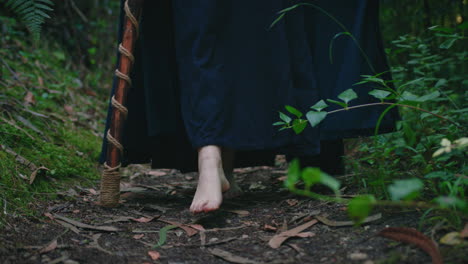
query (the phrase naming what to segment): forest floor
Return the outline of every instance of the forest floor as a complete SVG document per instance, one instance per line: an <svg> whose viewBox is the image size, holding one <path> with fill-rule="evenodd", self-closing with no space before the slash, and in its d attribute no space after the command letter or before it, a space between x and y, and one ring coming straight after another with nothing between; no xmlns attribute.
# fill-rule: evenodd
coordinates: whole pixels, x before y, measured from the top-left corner
<svg viewBox="0 0 468 264"><path fill-rule="evenodd" d="M181 174L174 170L151 170L142 165L135 165L124 170L125 179L122 183L122 202L118 208L104 208L98 205L99 196L98 187L88 188L77 186L61 194L58 199L41 205L36 209L42 214L41 218L29 218L19 217L9 220L0 236L0 263L207 263L424 263L431 263L431 258L418 248L386 239L376 235L386 227L417 227L420 213L413 211L374 211L371 221L358 227L349 224L344 205L332 204L294 195L284 189L282 181L287 173L283 167L261 167L237 169L235 174L245 192L242 197L226 200L219 211L210 213L193 215L188 210L196 185L196 173ZM449 248L442 248L441 252L448 263L467 263L467 254L452 254ZM290 229L292 237L283 242L277 234ZM352 192L345 189L344 194L352 196ZM170 229L173 224L178 227Z"/></svg>

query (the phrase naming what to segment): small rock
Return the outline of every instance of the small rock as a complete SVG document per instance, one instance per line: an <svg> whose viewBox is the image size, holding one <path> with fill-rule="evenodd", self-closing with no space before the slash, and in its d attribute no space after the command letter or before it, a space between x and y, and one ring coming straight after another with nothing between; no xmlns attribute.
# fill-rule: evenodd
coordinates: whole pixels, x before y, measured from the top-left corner
<svg viewBox="0 0 468 264"><path fill-rule="evenodd" d="M243 234L241 238L244 239L248 238L249 236L245 234L244 235Z"/></svg>
<svg viewBox="0 0 468 264"><path fill-rule="evenodd" d="M368 257L368 255L364 253L358 252L354 252L349 255L349 258L352 260L366 260Z"/></svg>
<svg viewBox="0 0 468 264"><path fill-rule="evenodd" d="M215 242L219 240L218 238L212 238L208 241L211 242Z"/></svg>

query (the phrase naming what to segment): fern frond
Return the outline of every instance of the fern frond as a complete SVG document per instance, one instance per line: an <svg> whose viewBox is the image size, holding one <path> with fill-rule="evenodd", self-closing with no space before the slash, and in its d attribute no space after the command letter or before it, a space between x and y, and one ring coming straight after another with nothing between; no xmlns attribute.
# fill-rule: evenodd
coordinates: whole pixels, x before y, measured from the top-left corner
<svg viewBox="0 0 468 264"><path fill-rule="evenodd" d="M20 19L25 25L34 37L35 38L39 38L42 26L46 19L51 17L46 13L54 10L52 7L55 4L49 0L6 0L6 7L13 11Z"/></svg>

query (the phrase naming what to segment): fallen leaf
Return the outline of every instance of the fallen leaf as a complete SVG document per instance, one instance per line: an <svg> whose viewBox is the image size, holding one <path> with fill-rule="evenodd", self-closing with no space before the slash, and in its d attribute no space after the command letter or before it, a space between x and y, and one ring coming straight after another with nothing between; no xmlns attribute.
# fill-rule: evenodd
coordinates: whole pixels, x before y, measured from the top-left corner
<svg viewBox="0 0 468 264"><path fill-rule="evenodd" d="M303 232L301 233L297 233L299 234L295 235L295 237L306 238L315 236L315 233L311 232Z"/></svg>
<svg viewBox="0 0 468 264"><path fill-rule="evenodd" d="M458 232L451 232L445 235L440 239L440 243L447 245L451 245L452 246L460 244L464 241L463 240Z"/></svg>
<svg viewBox="0 0 468 264"><path fill-rule="evenodd" d="M36 178L37 174L41 171L49 171L49 169L43 166L40 167L33 171L31 175L30 176L29 183L30 185L33 184L33 183Z"/></svg>
<svg viewBox="0 0 468 264"><path fill-rule="evenodd" d="M442 256L441 256L436 243L420 232L415 229L402 227L397 228L389 227L379 232L378 235L387 238L397 241L403 242L415 245L423 250L431 256L433 264L443 264Z"/></svg>
<svg viewBox="0 0 468 264"><path fill-rule="evenodd" d="M58 245L57 240L54 240L45 247L40 250L39 253L42 254L50 252L56 249Z"/></svg>
<svg viewBox="0 0 468 264"><path fill-rule="evenodd" d="M144 234L136 234L138 235L134 235L133 238L137 240L138 240L144 237L146 235Z"/></svg>
<svg viewBox="0 0 468 264"><path fill-rule="evenodd" d="M224 210L224 211L237 214L238 215L242 217L248 216L250 213L248 211L242 210Z"/></svg>
<svg viewBox="0 0 468 264"><path fill-rule="evenodd" d="M32 105L36 104L36 101L33 93L29 91L28 91L25 96L23 100L26 105Z"/></svg>
<svg viewBox="0 0 468 264"><path fill-rule="evenodd" d="M72 213L76 214L80 212L80 210L76 209L77 210L73 210Z"/></svg>
<svg viewBox="0 0 468 264"><path fill-rule="evenodd" d="M154 217L141 217L139 218L129 218L132 220L136 222L142 223L146 223L150 222L156 218Z"/></svg>
<svg viewBox="0 0 468 264"><path fill-rule="evenodd" d="M72 106L68 105L64 105L64 110L70 115L74 115L75 113Z"/></svg>
<svg viewBox="0 0 468 264"><path fill-rule="evenodd" d="M267 231L276 231L277 229L276 227L266 224L265 224L263 229Z"/></svg>
<svg viewBox="0 0 468 264"><path fill-rule="evenodd" d="M38 82L39 86L44 86L44 82L42 77L38 76Z"/></svg>
<svg viewBox="0 0 468 264"><path fill-rule="evenodd" d="M95 226L83 223L66 217L59 215L54 215L55 218L66 222L74 226L86 229L98 230L101 231L114 232L119 231L119 229L115 227L111 226Z"/></svg>
<svg viewBox="0 0 468 264"><path fill-rule="evenodd" d="M280 176L282 177L278 177L277 180L283 182L287 179L287 176Z"/></svg>
<svg viewBox="0 0 468 264"><path fill-rule="evenodd" d="M467 238L468 236L468 223L466 223L464 228L460 233L460 237L465 238Z"/></svg>
<svg viewBox="0 0 468 264"><path fill-rule="evenodd" d="M148 251L148 254L152 260L158 260L160 257L160 253L156 251Z"/></svg>
<svg viewBox="0 0 468 264"><path fill-rule="evenodd" d="M304 224L294 228L287 231L285 231L272 237L268 243L270 247L275 248L275 249L280 247L288 238L297 236L300 233L306 229L314 225L319 221L315 219Z"/></svg>
<svg viewBox="0 0 468 264"><path fill-rule="evenodd" d="M295 199L287 199L286 202L287 202L289 206L293 206L297 205L299 201Z"/></svg>
<svg viewBox="0 0 468 264"><path fill-rule="evenodd" d="M98 194L96 190L92 188L88 189L88 191L93 195L97 195Z"/></svg>
<svg viewBox="0 0 468 264"><path fill-rule="evenodd" d="M158 219L158 221L159 221L170 224L171 225L177 226L179 228L183 229L187 234L190 237L198 233L198 230L187 225L171 221L162 219Z"/></svg>
<svg viewBox="0 0 468 264"><path fill-rule="evenodd" d="M52 215L51 213L47 212L43 214L45 215L44 216L48 217L50 220L54 220L55 219Z"/></svg>
<svg viewBox="0 0 468 264"><path fill-rule="evenodd" d="M202 225L196 224L189 224L191 225L187 225L199 231L206 231L204 227Z"/></svg>
<svg viewBox="0 0 468 264"><path fill-rule="evenodd" d="M338 227L341 226L351 226L355 225L355 222L351 221L336 221L328 219L326 216L322 215L323 216L315 216L315 218L324 224L330 226ZM381 213L366 217L362 223L367 223L378 220L382 217Z"/></svg>
<svg viewBox="0 0 468 264"><path fill-rule="evenodd" d="M167 172L162 171L158 170L150 170L147 174L151 176L159 177L167 175Z"/></svg>
<svg viewBox="0 0 468 264"><path fill-rule="evenodd" d="M227 261L232 263L245 264L256 264L261 263L250 259L235 255L230 252L226 251L216 248L213 249L208 249L209 252L213 255L223 259Z"/></svg>
<svg viewBox="0 0 468 264"><path fill-rule="evenodd" d="M96 96L97 95L96 92L93 91L88 89L84 89L84 93L90 96Z"/></svg>

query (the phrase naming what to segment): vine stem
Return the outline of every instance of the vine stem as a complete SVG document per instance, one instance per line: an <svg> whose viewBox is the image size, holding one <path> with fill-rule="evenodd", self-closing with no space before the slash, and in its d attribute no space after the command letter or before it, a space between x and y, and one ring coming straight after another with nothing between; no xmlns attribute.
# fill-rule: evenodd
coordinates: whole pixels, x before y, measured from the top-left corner
<svg viewBox="0 0 468 264"><path fill-rule="evenodd" d="M380 105L387 105L404 107L413 109L427 113L444 120L449 122L460 128L462 128L460 125L453 121L447 118L429 111L421 108L409 105L402 104L396 103L381 102L377 103L372 103L354 106L348 107L341 109L334 110L326 113L331 114L339 112L365 107Z"/></svg>

